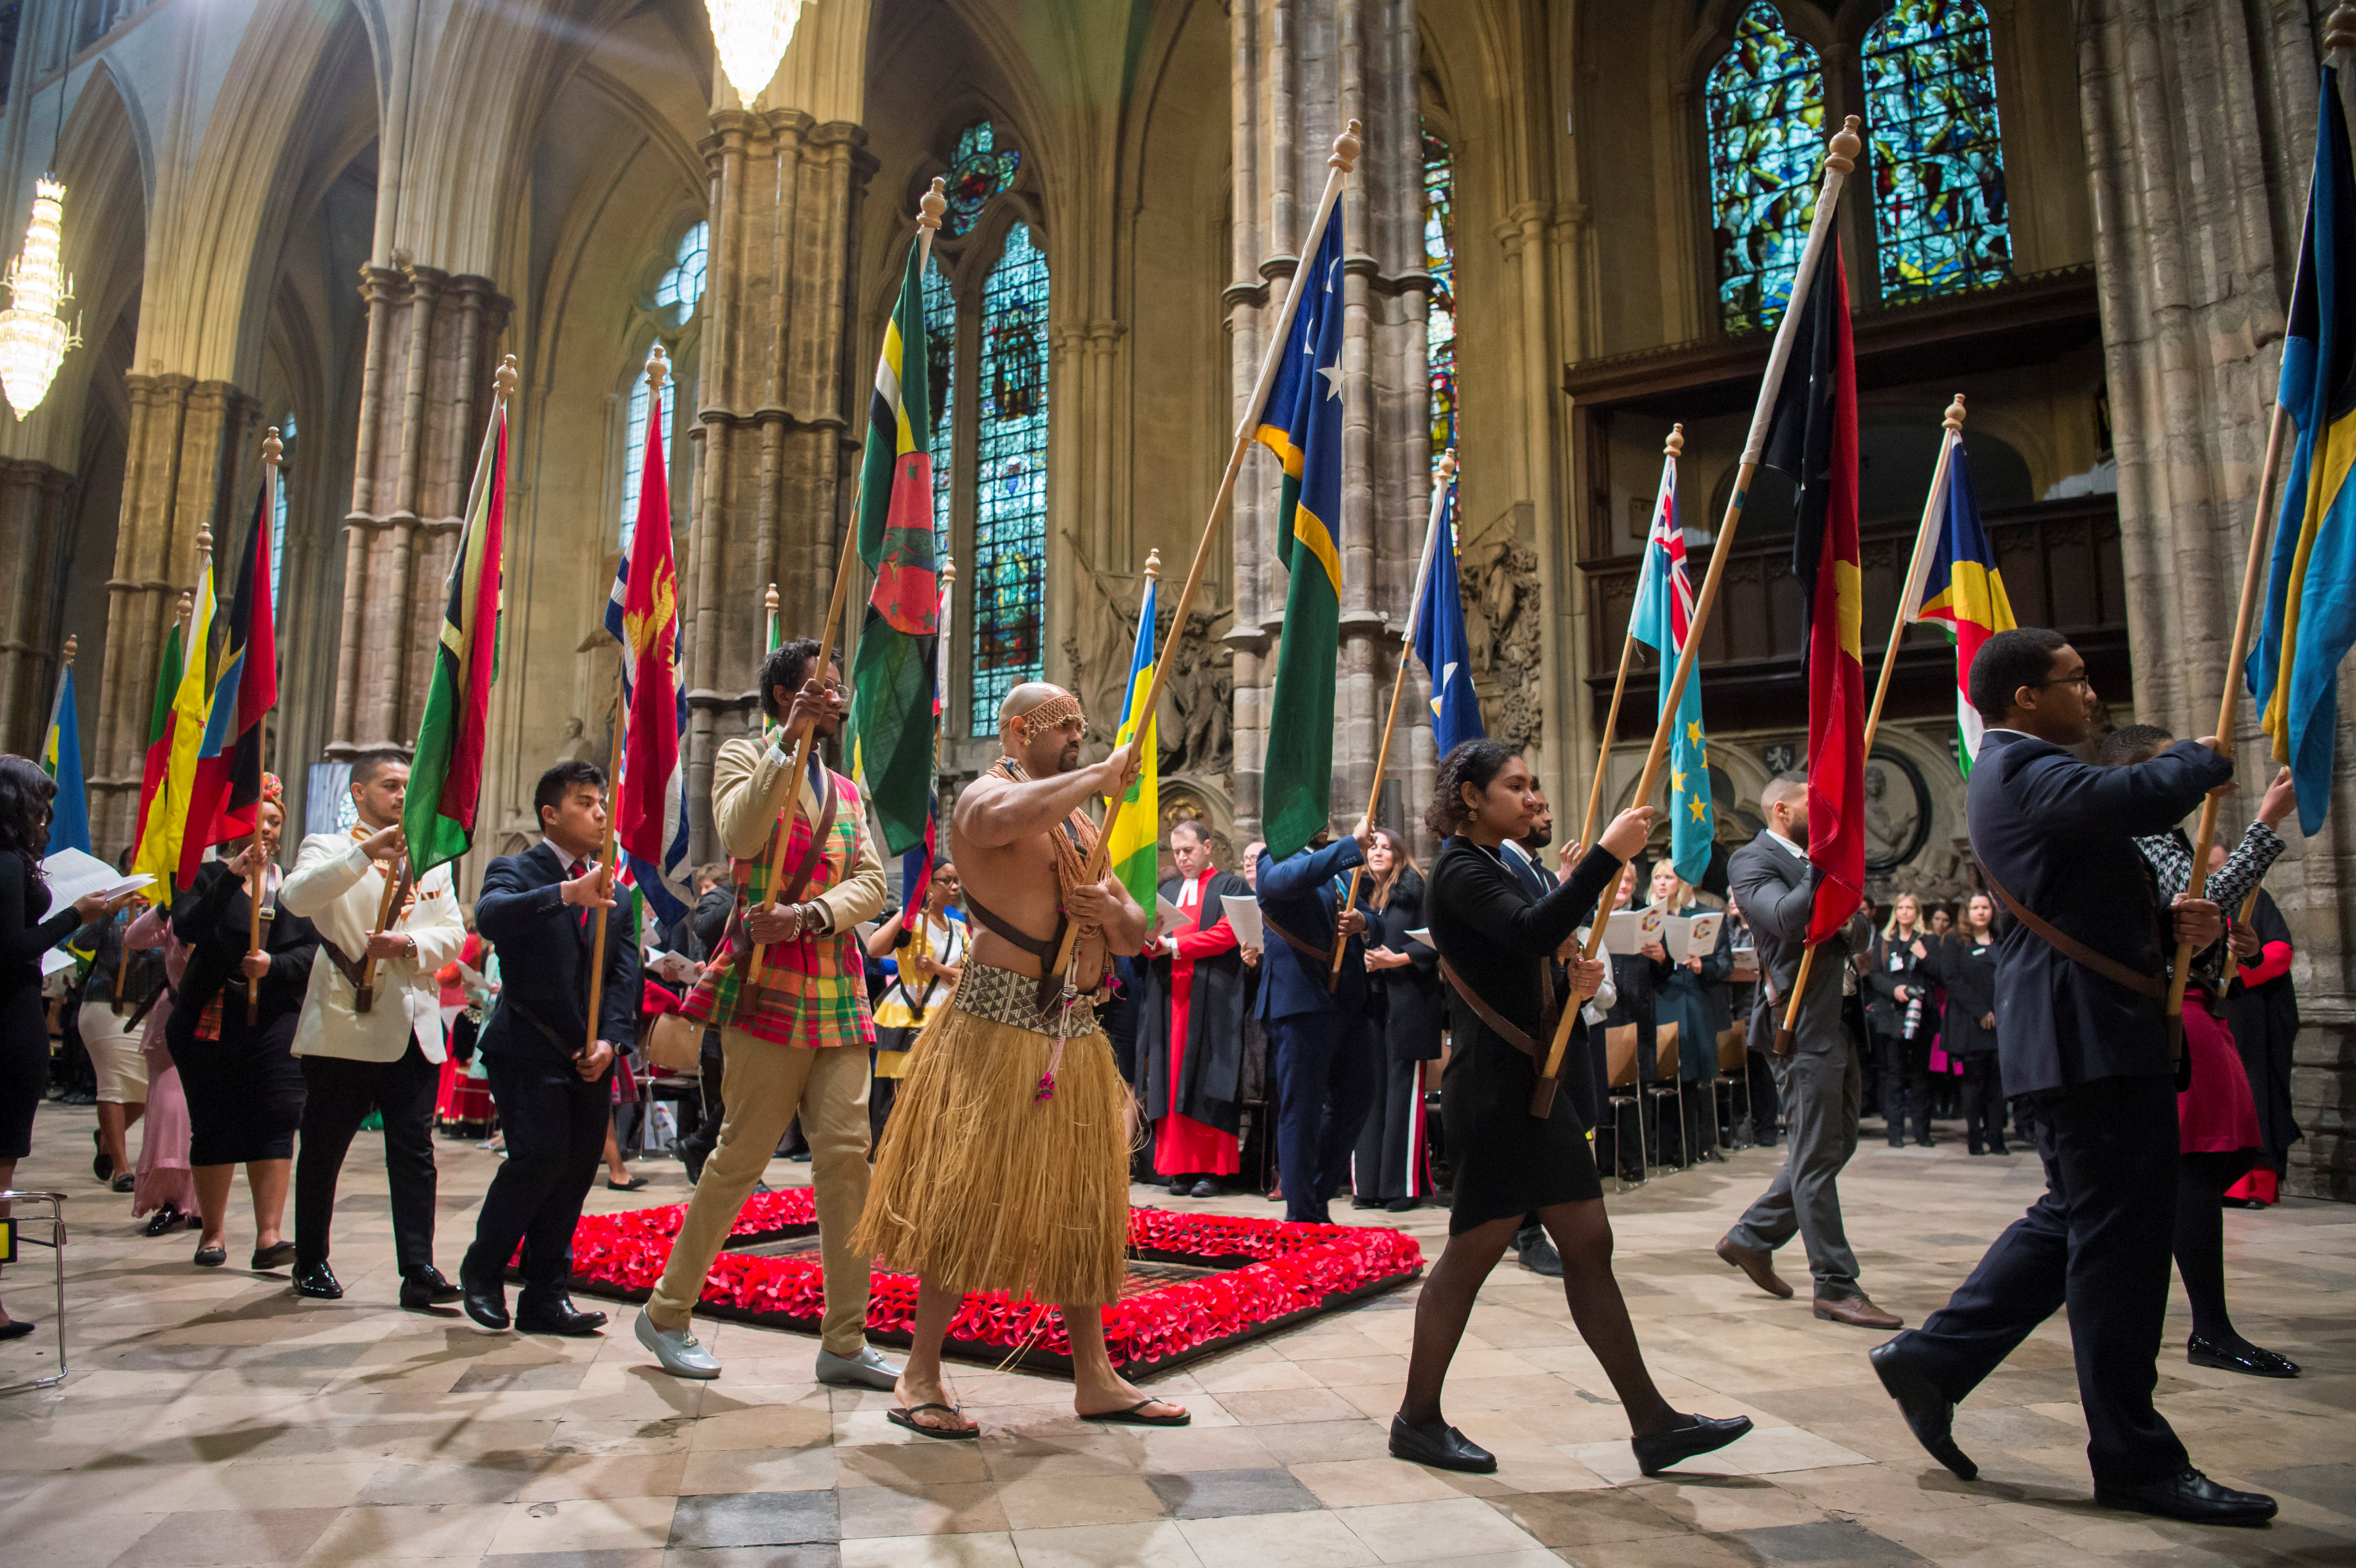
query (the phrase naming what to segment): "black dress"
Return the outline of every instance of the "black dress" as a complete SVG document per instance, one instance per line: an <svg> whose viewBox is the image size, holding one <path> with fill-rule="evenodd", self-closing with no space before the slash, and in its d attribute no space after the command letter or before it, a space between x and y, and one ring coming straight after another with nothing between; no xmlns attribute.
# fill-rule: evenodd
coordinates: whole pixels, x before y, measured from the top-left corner
<svg viewBox="0 0 2356 1568"><path fill-rule="evenodd" d="M0 851L0 1159L20 1159L29 1155L32 1123L48 1084L49 1047L39 965L40 955L77 930L81 923L70 904L42 918L49 898L46 883L27 878L23 858L13 852Z"/></svg>
<svg viewBox="0 0 2356 1568"><path fill-rule="evenodd" d="M1555 1204L1601 1199L1601 1189L1588 1138L1569 1094L1558 1092L1550 1115L1541 1121L1528 1114L1539 1064L1488 1028L1462 997L1450 996L1452 1049L1442 1079L1442 1117L1455 1179L1451 1230L1454 1234ZM1425 915L1438 953L1484 1004L1546 1048L1541 1015L1547 961L1585 920L1620 870L1620 861L1601 848L1590 851L1568 880L1543 900L1535 901L1494 852L1459 836L1444 844L1431 874Z"/></svg>
<svg viewBox="0 0 2356 1568"><path fill-rule="evenodd" d="M166 1035L187 1099L191 1132L190 1164L198 1167L290 1158L305 1101L305 1075L291 1051L320 937L312 923L280 907L263 924L263 945L272 962L261 981L255 1021L248 1022L241 963L248 943L250 906L244 881L217 860L201 867L195 886L174 901L174 932L192 947ZM218 999L215 1039L201 1038L206 1011Z"/></svg>
<svg viewBox="0 0 2356 1568"><path fill-rule="evenodd" d="M1400 967L1368 972L1369 990L1381 1054L1376 1100L1354 1147L1352 1175L1354 1201L1361 1204L1421 1198L1432 1192L1424 1107L1423 1062L1440 1057L1445 1003L1434 950L1408 934L1424 918L1425 885L1420 874L1403 869L1383 909L1367 908L1371 943L1407 955L1411 962ZM1566 1078L1573 1065L1566 1059Z"/></svg>

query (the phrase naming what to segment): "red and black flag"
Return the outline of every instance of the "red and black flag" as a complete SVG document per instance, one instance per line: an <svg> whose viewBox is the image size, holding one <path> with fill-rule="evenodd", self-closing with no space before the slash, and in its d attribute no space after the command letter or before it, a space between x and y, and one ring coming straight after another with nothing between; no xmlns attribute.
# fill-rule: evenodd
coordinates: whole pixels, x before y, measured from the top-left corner
<svg viewBox="0 0 2356 1568"><path fill-rule="evenodd" d="M177 880L182 887L192 884L207 847L248 839L253 835L262 781L263 718L277 699L269 491L264 487L243 552L194 775L187 825L182 839Z"/></svg>
<svg viewBox="0 0 2356 1568"><path fill-rule="evenodd" d="M1858 497L1858 441L1853 347L1844 266L1837 247L1833 265L1817 267L1795 336L1793 362L1779 389L1762 461L1790 476L1799 485L1792 569L1802 588L1809 630L1804 657L1809 699L1808 857L1820 872L1808 941L1826 942L1846 923L1862 901L1865 873L1863 741L1868 715L1861 661L1862 609Z"/></svg>

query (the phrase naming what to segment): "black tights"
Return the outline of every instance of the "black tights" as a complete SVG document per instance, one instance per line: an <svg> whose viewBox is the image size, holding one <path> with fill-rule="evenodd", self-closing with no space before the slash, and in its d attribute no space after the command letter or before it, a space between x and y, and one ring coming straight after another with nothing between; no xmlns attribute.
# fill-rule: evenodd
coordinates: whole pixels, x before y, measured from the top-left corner
<svg viewBox="0 0 2356 1568"><path fill-rule="evenodd" d="M2227 1308L2222 1264L2222 1194L2248 1168L2248 1156L2192 1152L2179 1157L2177 1190L2177 1214L2172 1244L2175 1261L2191 1307L2194 1334L2227 1347L2249 1346L2233 1329Z"/></svg>
<svg viewBox="0 0 2356 1568"><path fill-rule="evenodd" d="M1612 1234L1601 1199L1553 1205L1537 1212L1562 1257L1564 1290L1575 1326L1609 1376L1638 1436L1666 1431L1680 1421L1652 1382L1611 1265ZM1451 1236L1426 1279L1417 1303L1414 1339L1401 1415L1411 1426L1428 1426L1440 1423L1440 1397L1446 1375L1480 1289L1513 1240L1525 1217L1507 1217Z"/></svg>

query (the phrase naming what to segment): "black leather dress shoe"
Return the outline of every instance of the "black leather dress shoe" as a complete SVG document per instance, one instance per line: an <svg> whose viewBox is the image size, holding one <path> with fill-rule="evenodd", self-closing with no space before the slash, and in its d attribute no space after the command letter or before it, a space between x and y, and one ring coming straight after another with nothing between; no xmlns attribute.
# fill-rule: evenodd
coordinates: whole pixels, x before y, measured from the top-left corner
<svg viewBox="0 0 2356 1568"><path fill-rule="evenodd" d="M459 1301L464 1293L430 1264L404 1274L398 1304L405 1310L418 1311Z"/></svg>
<svg viewBox="0 0 2356 1568"><path fill-rule="evenodd" d="M1498 1466L1494 1456L1472 1442L1454 1427L1441 1423L1438 1434L1408 1424L1402 1416L1395 1415L1389 1433L1388 1450L1392 1456L1407 1461L1446 1469L1474 1473L1493 1473Z"/></svg>
<svg viewBox="0 0 2356 1568"><path fill-rule="evenodd" d="M1697 1415L1665 1433L1632 1436L1632 1445L1644 1475L1654 1476L1687 1459L1727 1445L1751 1432L1753 1424L1748 1416L1719 1419Z"/></svg>
<svg viewBox="0 0 2356 1568"><path fill-rule="evenodd" d="M510 1317L507 1307L503 1282L496 1278L485 1279L471 1277L463 1267L461 1273L462 1305L466 1316L486 1329L503 1330L510 1327Z"/></svg>
<svg viewBox="0 0 2356 1568"><path fill-rule="evenodd" d="M2231 1345L2193 1334L2188 1339L2188 1360L2191 1364L2264 1377L2286 1379L2299 1376L2299 1366L2277 1353L2250 1344Z"/></svg>
<svg viewBox="0 0 2356 1568"><path fill-rule="evenodd" d="M584 1337L599 1332L607 1323L607 1315L601 1311L584 1312L575 1308L566 1295L561 1292L540 1297L528 1296L519 1303L514 1318L517 1332L548 1334L570 1337Z"/></svg>
<svg viewBox="0 0 2356 1568"><path fill-rule="evenodd" d="M297 1267L294 1274L293 1287L295 1294L311 1298L328 1300L341 1299L345 1292L326 1261L315 1264Z"/></svg>
<svg viewBox="0 0 2356 1568"><path fill-rule="evenodd" d="M1957 1477L1968 1482L1976 1478L1977 1467L1954 1442L1952 1428L1954 1405L1903 1352L1904 1336L1871 1349L1868 1357L1884 1387L1897 1403L1911 1430L1927 1452Z"/></svg>
<svg viewBox="0 0 2356 1568"><path fill-rule="evenodd" d="M145 1228L145 1234L150 1237L160 1237L172 1232L180 1226L183 1217L175 1205L166 1202L151 1216Z"/></svg>
<svg viewBox="0 0 2356 1568"><path fill-rule="evenodd" d="M2270 1521L2277 1513L2277 1502L2271 1496L2227 1488L2189 1466L2176 1476L2162 1480L2126 1486L2096 1483L2094 1494L2098 1506L2163 1516L2195 1523L2254 1527Z"/></svg>

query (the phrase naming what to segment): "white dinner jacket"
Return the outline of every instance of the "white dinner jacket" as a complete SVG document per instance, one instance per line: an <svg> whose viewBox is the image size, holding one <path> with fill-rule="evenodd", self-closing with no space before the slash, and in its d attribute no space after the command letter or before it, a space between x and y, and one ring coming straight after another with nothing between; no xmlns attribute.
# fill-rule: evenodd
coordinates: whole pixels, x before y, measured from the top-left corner
<svg viewBox="0 0 2356 1568"><path fill-rule="evenodd" d="M434 869L420 881L412 909L391 927L416 939L416 957L396 956L378 964L369 1012L356 1011L354 986L324 949L316 956L292 1053L390 1062L402 1058L412 1031L427 1061L439 1064L445 1056L436 971L459 956L466 934L447 864ZM314 923L324 937L354 959L361 958L382 901L385 880L355 840L344 833L306 836L278 895L282 907Z"/></svg>

